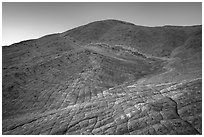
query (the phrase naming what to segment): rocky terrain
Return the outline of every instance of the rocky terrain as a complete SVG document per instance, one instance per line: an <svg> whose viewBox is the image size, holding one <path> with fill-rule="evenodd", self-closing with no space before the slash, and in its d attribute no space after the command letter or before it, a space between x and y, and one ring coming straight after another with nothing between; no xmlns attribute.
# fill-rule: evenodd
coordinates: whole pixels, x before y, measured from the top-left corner
<svg viewBox="0 0 204 137"><path fill-rule="evenodd" d="M6 135L29 134L62 134L60 135L69 134L90 134L94 135L111 134L115 135L162 134L202 134L202 26L175 26L149 27L139 26L126 22L115 20L104 20L95 22L61 33L45 36L41 38L25 41L2 47L2 133Z"/></svg>

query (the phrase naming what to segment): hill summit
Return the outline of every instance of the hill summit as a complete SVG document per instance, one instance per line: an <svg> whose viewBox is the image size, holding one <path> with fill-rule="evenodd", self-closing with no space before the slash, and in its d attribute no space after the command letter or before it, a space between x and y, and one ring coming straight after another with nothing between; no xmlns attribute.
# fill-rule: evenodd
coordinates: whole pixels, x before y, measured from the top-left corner
<svg viewBox="0 0 204 137"><path fill-rule="evenodd" d="M61 33L49 35L36 39L19 42L2 48L2 120L3 124L2 126L3 134L95 134L111 134L115 135L127 134L131 135L138 134L202 134L202 68L202 26L173 26L151 27L139 26L127 22L115 20L104 20L90 23Z"/></svg>

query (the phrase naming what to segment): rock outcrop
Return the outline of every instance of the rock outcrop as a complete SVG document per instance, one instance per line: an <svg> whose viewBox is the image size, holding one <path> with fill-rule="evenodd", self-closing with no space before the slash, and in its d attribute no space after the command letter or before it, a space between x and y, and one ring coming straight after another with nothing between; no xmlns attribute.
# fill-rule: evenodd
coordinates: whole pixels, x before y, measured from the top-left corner
<svg viewBox="0 0 204 137"><path fill-rule="evenodd" d="M100 135L104 134L121 135L125 134L129 135L168 134L202 134L202 80L201 76L202 72L202 34L201 26L192 26L186 27L172 26L156 27L154 28L139 26L125 22L113 20L107 20L93 23L70 30L63 33L50 35L34 40L20 42L7 47L3 47L2 58L3 56L2 74L3 78L2 87L2 133L6 135L29 134L85 134Z"/></svg>

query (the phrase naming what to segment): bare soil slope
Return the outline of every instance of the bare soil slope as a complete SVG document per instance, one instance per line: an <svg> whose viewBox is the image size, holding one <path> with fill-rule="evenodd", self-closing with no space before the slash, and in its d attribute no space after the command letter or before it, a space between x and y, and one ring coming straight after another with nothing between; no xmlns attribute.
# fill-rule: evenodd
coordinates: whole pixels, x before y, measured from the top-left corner
<svg viewBox="0 0 204 137"><path fill-rule="evenodd" d="M38 39L25 41L2 48L3 65L2 63L2 98L3 134L147 134L202 134L202 80L201 76L202 72L202 26L184 26L144 27L121 21L113 20L105 20L88 24L62 33L45 36Z"/></svg>

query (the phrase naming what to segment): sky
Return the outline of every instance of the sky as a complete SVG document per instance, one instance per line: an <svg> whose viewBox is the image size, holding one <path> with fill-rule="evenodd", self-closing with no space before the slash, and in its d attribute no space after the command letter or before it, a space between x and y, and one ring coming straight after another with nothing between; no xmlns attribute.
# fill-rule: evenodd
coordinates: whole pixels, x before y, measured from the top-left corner
<svg viewBox="0 0 204 137"><path fill-rule="evenodd" d="M11 44L25 40L31 39L35 39L41 37L45 35L56 33L60 33L79 26L84 25L91 22L96 21L108 19L113 19L120 20L132 23L136 25L148 26L155 27L153 26L176 25L183 26L198 25L202 25L202 2L190 2L180 3L176 2L172 3L162 2L164 3L152 2L154 3L148 2L142 3L136 2L128 3L122 2L114 2L112 3L108 2L98 3L100 2L92 3L88 2L84 3L80 2L75 3L67 2L52 3L44 2L45 3L39 2L3 2L2 7L2 46Z"/></svg>

